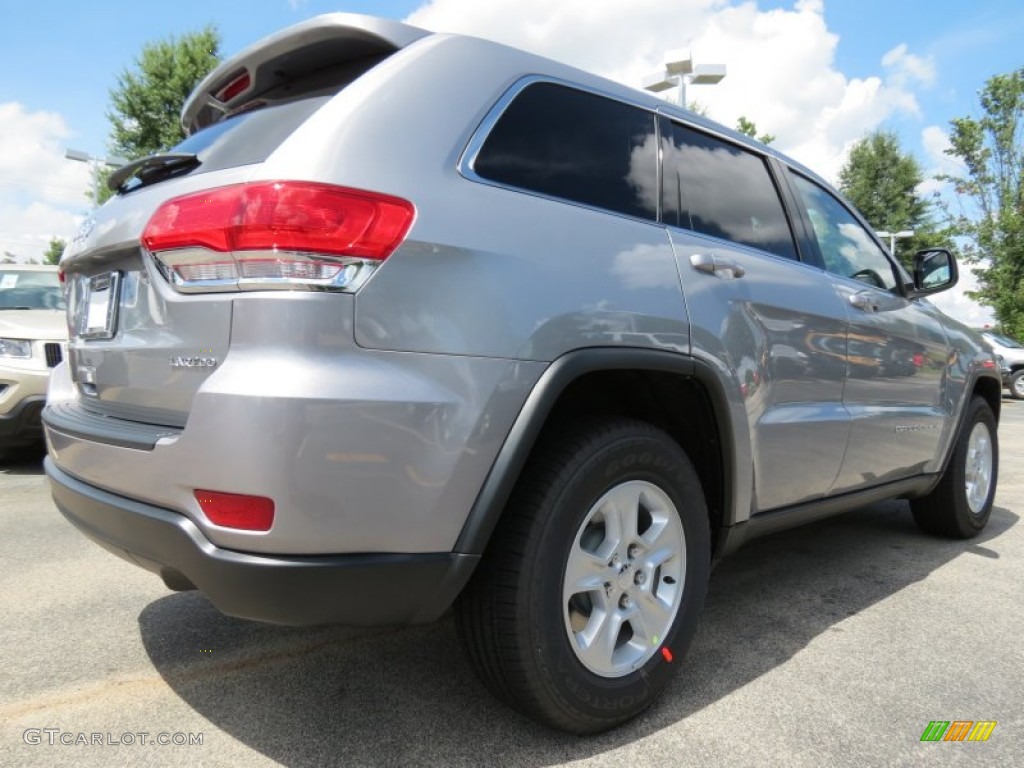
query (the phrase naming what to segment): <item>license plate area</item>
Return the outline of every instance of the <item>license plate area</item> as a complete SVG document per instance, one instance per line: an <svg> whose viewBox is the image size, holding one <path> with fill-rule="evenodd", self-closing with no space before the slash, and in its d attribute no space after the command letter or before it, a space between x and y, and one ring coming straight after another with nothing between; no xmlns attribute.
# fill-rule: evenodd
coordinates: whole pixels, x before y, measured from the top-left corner
<svg viewBox="0 0 1024 768"><path fill-rule="evenodd" d="M83 311L79 314L78 335L84 339L112 339L116 333L117 327L121 273L116 271L90 277L84 282Z"/></svg>

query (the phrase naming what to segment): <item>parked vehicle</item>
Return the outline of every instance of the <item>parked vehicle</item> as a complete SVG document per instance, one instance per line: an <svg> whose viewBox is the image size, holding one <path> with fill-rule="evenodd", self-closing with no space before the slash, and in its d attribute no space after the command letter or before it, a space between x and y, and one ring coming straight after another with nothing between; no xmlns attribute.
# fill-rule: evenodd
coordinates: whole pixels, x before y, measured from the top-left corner
<svg viewBox="0 0 1024 768"><path fill-rule="evenodd" d="M1024 345L1008 336L991 331L983 331L982 335L996 353L1002 377L1003 383L1014 399L1024 399Z"/></svg>
<svg viewBox="0 0 1024 768"><path fill-rule="evenodd" d="M998 472L999 371L979 336L921 299L957 282L956 262L947 250L919 252L912 277L891 259L862 218L811 171L759 143L644 93L510 47L366 17L338 14L313 19L274 35L228 60L202 82L184 107L185 142L113 173L114 198L96 212L64 254L73 335L68 363L56 371L44 417L51 455L46 465L56 504L85 534L178 589L198 589L229 615L294 625L431 622L454 604L458 627L481 679L498 697L543 723L579 734L605 730L642 712L663 690L693 639L713 560L755 536L887 498L907 498L922 529L947 536L974 537L988 521Z"/></svg>
<svg viewBox="0 0 1024 768"><path fill-rule="evenodd" d="M64 300L62 295L56 266L20 264L2 264L0 268L0 457L11 454L21 449L43 445L43 434L40 416L45 401L48 379L52 368L62 361L68 333Z"/></svg>

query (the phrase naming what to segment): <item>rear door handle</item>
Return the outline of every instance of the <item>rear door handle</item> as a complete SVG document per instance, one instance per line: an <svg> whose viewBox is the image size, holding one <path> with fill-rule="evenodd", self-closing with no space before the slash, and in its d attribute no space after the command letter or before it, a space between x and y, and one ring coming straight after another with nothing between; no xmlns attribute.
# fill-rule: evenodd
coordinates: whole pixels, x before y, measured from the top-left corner
<svg viewBox="0 0 1024 768"><path fill-rule="evenodd" d="M726 279L737 278L742 278L745 274L745 269L738 264L731 262L718 259L710 254L703 253L691 255L690 260L691 265L694 269Z"/></svg>

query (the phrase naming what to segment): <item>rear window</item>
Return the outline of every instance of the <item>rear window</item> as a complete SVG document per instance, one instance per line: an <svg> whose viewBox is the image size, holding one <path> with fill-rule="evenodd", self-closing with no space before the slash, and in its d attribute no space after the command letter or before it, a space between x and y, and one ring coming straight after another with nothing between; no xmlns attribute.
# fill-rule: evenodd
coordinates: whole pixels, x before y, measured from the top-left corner
<svg viewBox="0 0 1024 768"><path fill-rule="evenodd" d="M549 83L536 83L523 89L503 113L488 136L473 164L473 171L482 178L550 196L651 220L657 217L657 161L654 114L610 99Z"/></svg>
<svg viewBox="0 0 1024 768"><path fill-rule="evenodd" d="M200 173L264 161L299 126L330 99L331 95L319 95L251 109L229 117L194 134L173 148L172 152L192 153L198 156L201 163L192 173Z"/></svg>

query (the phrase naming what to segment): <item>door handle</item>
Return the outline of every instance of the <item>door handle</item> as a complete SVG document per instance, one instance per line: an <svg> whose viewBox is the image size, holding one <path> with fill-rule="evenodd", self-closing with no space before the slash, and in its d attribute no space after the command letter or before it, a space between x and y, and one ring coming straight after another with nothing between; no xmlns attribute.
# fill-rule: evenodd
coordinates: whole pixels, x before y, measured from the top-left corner
<svg viewBox="0 0 1024 768"><path fill-rule="evenodd" d="M694 269L726 279L735 278L742 278L745 274L745 269L738 264L718 259L710 254L693 254L690 258L691 265Z"/></svg>
<svg viewBox="0 0 1024 768"><path fill-rule="evenodd" d="M879 305L871 294L867 292L860 292L849 295L849 303L854 307L870 313L879 311Z"/></svg>

